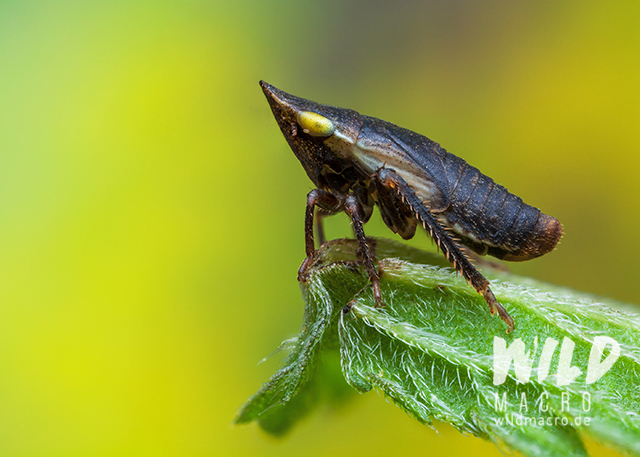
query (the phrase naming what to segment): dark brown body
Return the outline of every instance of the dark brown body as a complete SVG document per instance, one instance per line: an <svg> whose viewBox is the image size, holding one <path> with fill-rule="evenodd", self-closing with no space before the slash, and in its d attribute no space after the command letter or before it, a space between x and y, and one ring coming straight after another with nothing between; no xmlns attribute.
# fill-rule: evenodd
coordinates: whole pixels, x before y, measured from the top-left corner
<svg viewBox="0 0 640 457"><path fill-rule="evenodd" d="M542 255L554 249L562 234L562 227L558 220L543 213L538 209L523 202L521 198L509 192L503 187L461 159L443 150L445 157L445 170L452 186L450 207L444 212L449 226L460 225L466 233L473 234L473 238L459 234L462 243L481 255L488 254L503 260L516 261L528 260Z"/></svg>
<svg viewBox="0 0 640 457"><path fill-rule="evenodd" d="M377 273L361 225L370 218L375 204L379 206L384 222L395 232L407 239L413 237L418 222L424 226L453 265L487 301L492 312L497 311L512 330L513 321L491 292L488 281L477 271L462 252L458 243L465 245L480 255L488 254L503 260L520 261L538 257L554 249L562 234L562 227L558 220L527 204L462 159L448 152L424 136L382 120L361 115L355 111L320 104L293 96L261 82L276 119L287 141L317 188L308 195L306 218L306 245L307 257L300 270L300 279L304 280L306 269L315 254L313 235L314 207L318 207L330 214L346 210L352 220L378 304L382 305Z"/></svg>
<svg viewBox="0 0 640 457"><path fill-rule="evenodd" d="M416 164L420 171L407 173L405 179L411 188L416 180L430 181L434 188L422 202L438 219L440 223L455 233L460 242L481 255L488 254L503 260L516 261L528 260L542 255L554 249L562 234L562 227L558 220L523 202L521 198L511 193L462 159L448 152L438 144L423 136L385 121L362 115L363 121L359 136L365 135L373 143L394 155L401 153L404 161ZM403 230L404 225L399 220L384 221L405 239L413 237L413 231ZM401 198L379 199L378 205L396 207L404 205ZM411 225L412 211L403 211L407 225Z"/></svg>

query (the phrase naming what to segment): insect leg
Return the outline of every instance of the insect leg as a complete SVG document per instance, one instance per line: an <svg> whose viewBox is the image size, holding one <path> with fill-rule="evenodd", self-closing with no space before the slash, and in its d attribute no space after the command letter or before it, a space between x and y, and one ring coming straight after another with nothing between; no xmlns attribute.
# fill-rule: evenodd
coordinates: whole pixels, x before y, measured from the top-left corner
<svg viewBox="0 0 640 457"><path fill-rule="evenodd" d="M354 231L359 244L359 250L373 288L376 307L384 307L380 291L379 276L375 268L371 249L366 239L362 225L366 215L364 209L355 196L351 195L346 198L344 208L352 221Z"/></svg>
<svg viewBox="0 0 640 457"><path fill-rule="evenodd" d="M514 328L514 321L502 305L498 303L490 287L490 283L470 262L455 242L434 216L424 205L402 177L392 170L383 168L377 175L382 184L396 190L411 207L422 222L425 229L429 230L430 235L456 270L460 272L463 276L475 289L479 293L483 295L492 315L497 312L500 317L508 326L507 332L511 332Z"/></svg>
<svg viewBox="0 0 640 457"><path fill-rule="evenodd" d="M312 262L316 252L315 248L313 227L314 225L314 215L316 206L322 210L327 214L334 214L342 210L344 206L344 198L340 198L329 192L319 189L314 189L307 194L307 199L305 217L305 243L306 257L301 266L298 272L298 281L302 282L306 281L306 271Z"/></svg>
<svg viewBox="0 0 640 457"><path fill-rule="evenodd" d="M324 233L322 221L326 214L322 210L318 210L315 214L315 225L318 242L318 245L321 246L325 243L326 239Z"/></svg>

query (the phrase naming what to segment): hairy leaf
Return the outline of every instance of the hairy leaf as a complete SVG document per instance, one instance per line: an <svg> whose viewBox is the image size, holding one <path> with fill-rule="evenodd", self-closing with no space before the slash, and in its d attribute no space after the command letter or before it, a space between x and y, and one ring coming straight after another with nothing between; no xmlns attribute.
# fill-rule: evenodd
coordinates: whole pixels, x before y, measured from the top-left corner
<svg viewBox="0 0 640 457"><path fill-rule="evenodd" d="M246 403L236 420L240 423L257 420L265 430L280 435L320 400L345 395L340 383L331 373L331 361L338 353L344 379L357 391L379 390L423 424L431 424L433 419L449 423L461 431L493 441L499 446L533 456L586 456L580 435L587 435L633 454L640 455L640 318L635 314L622 311L616 302L599 303L589 296L501 272L485 269L495 295L516 321L516 329L508 335L503 321L489 314L484 299L450 269L441 267L443 261L434 255L385 240L370 239L380 260L381 288L386 308L376 309L368 279L354 256L357 246L353 240L339 240L324 244L302 289L306 304L304 323L282 368Z"/></svg>

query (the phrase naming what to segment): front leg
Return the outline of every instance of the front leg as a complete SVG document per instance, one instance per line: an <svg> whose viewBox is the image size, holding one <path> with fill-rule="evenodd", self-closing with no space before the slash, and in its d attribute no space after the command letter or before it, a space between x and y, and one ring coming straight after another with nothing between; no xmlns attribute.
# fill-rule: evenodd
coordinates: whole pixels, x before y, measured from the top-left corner
<svg viewBox="0 0 640 457"><path fill-rule="evenodd" d="M307 195L307 199L305 215L305 245L306 257L299 269L298 274L298 281L302 282L306 282L306 271L311 264L316 254L313 226L314 226L314 215L316 206L322 210L327 214L334 214L344 209L345 198L341 196L339 197L327 191L319 189L314 189Z"/></svg>
<svg viewBox="0 0 640 457"><path fill-rule="evenodd" d="M322 221L326 214L322 210L318 210L315 214L315 225L318 243L319 246L322 246L326 240Z"/></svg>
<svg viewBox="0 0 640 457"><path fill-rule="evenodd" d="M351 220L355 234L359 244L359 253L363 261L373 288L376 307L384 307L381 295L379 281L379 276L375 268L373 254L364 234L363 223L370 216L355 196L337 196L329 192L319 189L315 189L308 193L305 217L305 233L306 257L301 266L298 273L299 282L306 282L306 271L312 263L316 254L313 228L315 210L316 206L323 210L325 214L334 214L343 210L348 214Z"/></svg>
<svg viewBox="0 0 640 457"><path fill-rule="evenodd" d="M479 293L483 295L492 315L496 312L507 325L507 333L511 332L514 328L514 321L502 305L498 303L490 287L490 283L470 262L444 228L424 205L402 177L392 170L388 169L381 169L378 174L378 178L382 184L396 190L403 198L423 224L424 228L429 230L430 235L456 270L460 272L463 276L475 289Z"/></svg>

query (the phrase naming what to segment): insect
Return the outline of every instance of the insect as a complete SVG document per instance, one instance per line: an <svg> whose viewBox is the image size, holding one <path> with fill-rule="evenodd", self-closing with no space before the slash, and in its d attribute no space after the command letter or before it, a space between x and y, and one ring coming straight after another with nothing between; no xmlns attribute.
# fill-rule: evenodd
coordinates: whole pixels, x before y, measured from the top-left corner
<svg viewBox="0 0 640 457"><path fill-rule="evenodd" d="M372 250L366 240L362 225L370 219L376 203L386 225L404 239L413 238L418 224L423 226L452 265L484 298L492 315L496 312L506 324L508 333L514 329L514 321L491 291L489 282L470 262L461 245L480 255L490 255L506 261L524 261L543 255L554 249L562 235L562 226L558 220L529 205L477 169L424 136L379 119L362 115L355 111L317 103L291 95L261 81L261 85L277 122L289 145L316 187L307 196L305 223L306 258L300 267L298 278L303 281L316 253L314 239L314 217L316 206L320 210L316 216L346 212L351 220L359 246L359 252L372 285L376 307L384 306Z"/></svg>

